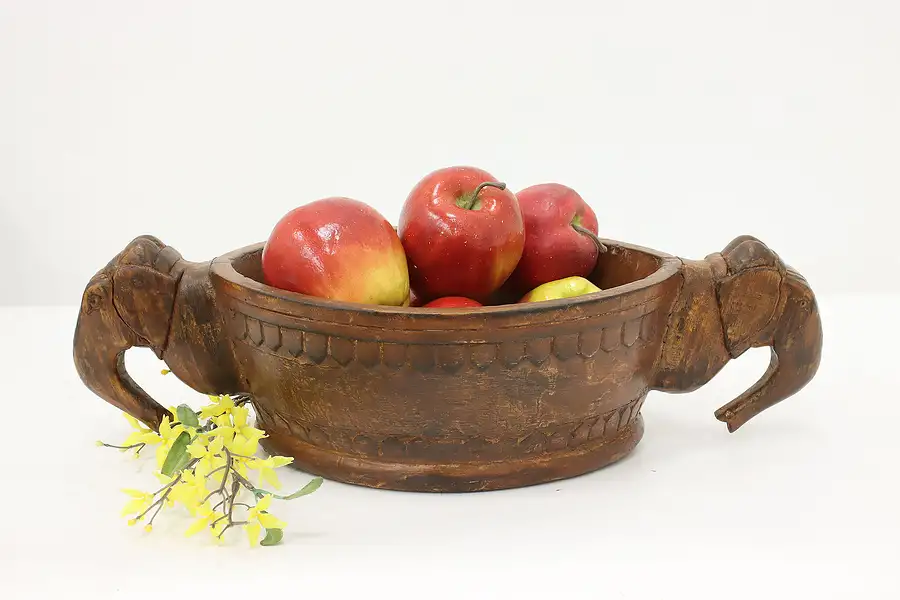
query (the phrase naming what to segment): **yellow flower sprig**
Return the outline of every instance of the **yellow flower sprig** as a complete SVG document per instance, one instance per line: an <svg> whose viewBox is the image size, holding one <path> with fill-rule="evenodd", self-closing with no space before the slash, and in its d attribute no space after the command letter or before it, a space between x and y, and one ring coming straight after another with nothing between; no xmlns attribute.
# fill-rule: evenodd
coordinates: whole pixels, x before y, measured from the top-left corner
<svg viewBox="0 0 900 600"><path fill-rule="evenodd" d="M175 422L166 414L157 432L148 428L132 416L125 414L133 430L120 446L98 442L102 446L133 452L136 459L146 446L155 446L156 476L164 486L153 492L124 488L129 498L122 511L123 516L133 515L128 522L131 526L146 520L145 531L152 531L153 521L162 509L182 505L195 520L184 534L191 536L206 528L218 542L229 529L242 526L251 545L275 545L281 541L286 523L272 515L269 510L273 499L289 500L310 494L320 487L323 478L317 477L293 494L282 496L254 485L252 471L258 475L259 484L267 483L278 490L282 486L274 470L292 463L292 458L280 456L256 457L259 440L266 437L264 432L249 425L248 396L209 396L211 403L196 411L185 405L169 408ZM263 529L267 532L260 540Z"/></svg>

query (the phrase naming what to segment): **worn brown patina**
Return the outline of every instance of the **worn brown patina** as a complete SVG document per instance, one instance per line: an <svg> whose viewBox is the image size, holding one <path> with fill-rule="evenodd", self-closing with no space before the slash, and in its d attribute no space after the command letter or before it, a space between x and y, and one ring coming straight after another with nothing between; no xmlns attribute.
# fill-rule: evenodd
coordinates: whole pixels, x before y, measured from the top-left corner
<svg viewBox="0 0 900 600"><path fill-rule="evenodd" d="M191 262L152 236L139 236L93 277L85 289L74 339L74 362L84 383L99 396L156 429L167 410L147 395L125 372L123 355L130 347L150 347L186 385L204 394L249 393L269 451L293 457L297 468L338 481L395 490L460 492L518 487L576 476L618 461L635 447L644 432L640 409L649 391L688 392L705 384L729 361L752 347L771 347L771 366L755 386L715 412L732 433L760 412L793 395L813 379L820 361L822 330L816 300L806 280L757 239L745 235L703 260L683 259L609 239L591 278L604 291L580 297L539 303L459 309L432 309L374 306L335 302L276 289L261 283L260 243L203 263Z"/></svg>

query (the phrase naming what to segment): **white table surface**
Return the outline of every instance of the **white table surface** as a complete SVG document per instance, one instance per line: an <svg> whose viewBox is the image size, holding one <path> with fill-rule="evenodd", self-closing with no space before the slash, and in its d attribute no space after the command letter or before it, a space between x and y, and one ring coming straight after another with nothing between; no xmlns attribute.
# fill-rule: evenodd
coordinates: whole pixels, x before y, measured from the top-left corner
<svg viewBox="0 0 900 600"><path fill-rule="evenodd" d="M371 490L328 481L312 496L278 505L276 514L289 522L282 546L250 549L240 532L224 548L211 545L209 536L183 537L189 516L160 518L151 534L127 526L119 514L124 498L120 487L155 489L150 462L139 463L113 450L95 447L95 440L119 441L129 428L117 410L92 395L79 381L70 356L76 308L0 308L0 347L6 420L0 440L5 469L0 484L0 598L251 598L452 598L900 598L900 400L897 389L900 296L840 297L820 298L825 337L822 365L816 378L796 396L765 412L732 435L712 412L754 382L766 367L767 350L754 350L730 364L705 388L688 395L651 394L644 407L646 434L633 455L614 466L571 480L511 491L455 495L418 494ZM127 363L134 376L150 394L170 405L205 400L173 378L159 375L162 363L145 350L129 352ZM310 476L281 468L286 490L303 485Z"/></svg>

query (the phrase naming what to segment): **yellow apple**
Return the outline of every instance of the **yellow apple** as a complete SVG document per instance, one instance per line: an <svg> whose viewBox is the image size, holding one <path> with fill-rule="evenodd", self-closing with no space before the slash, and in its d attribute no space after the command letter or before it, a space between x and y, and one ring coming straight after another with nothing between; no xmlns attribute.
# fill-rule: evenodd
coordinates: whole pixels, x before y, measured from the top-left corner
<svg viewBox="0 0 900 600"><path fill-rule="evenodd" d="M584 277L576 276L572 276L542 284L533 289L520 299L518 303L545 301L578 296L600 291L602 290Z"/></svg>

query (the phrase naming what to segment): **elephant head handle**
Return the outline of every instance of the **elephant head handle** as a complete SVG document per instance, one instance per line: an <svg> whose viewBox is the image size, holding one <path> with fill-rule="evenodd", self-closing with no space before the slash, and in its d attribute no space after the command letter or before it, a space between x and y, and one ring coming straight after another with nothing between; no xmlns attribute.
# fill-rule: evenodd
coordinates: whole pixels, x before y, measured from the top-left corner
<svg viewBox="0 0 900 600"><path fill-rule="evenodd" d="M763 376L748 390L716 411L715 416L733 432L759 413L795 394L813 378L819 368L823 339L822 326L816 299L806 279L786 264L766 245L752 236L740 236L727 245L723 251L709 255L703 261L683 260L683 288L670 316L653 389L669 392L689 392L707 383L729 360L739 357L749 348L771 347L770 364Z"/></svg>
<svg viewBox="0 0 900 600"><path fill-rule="evenodd" d="M152 236L143 235L134 239L90 280L84 290L74 335L73 356L77 372L86 386L103 399L155 429L169 411L150 397L126 372L124 360L125 352L132 347L149 347L185 383L203 393L230 393L238 390L233 356L225 340L222 319L217 310L209 276L209 263L195 263L184 260L178 252Z"/></svg>

